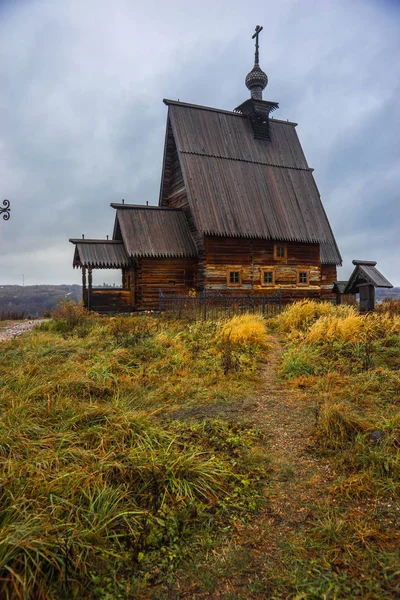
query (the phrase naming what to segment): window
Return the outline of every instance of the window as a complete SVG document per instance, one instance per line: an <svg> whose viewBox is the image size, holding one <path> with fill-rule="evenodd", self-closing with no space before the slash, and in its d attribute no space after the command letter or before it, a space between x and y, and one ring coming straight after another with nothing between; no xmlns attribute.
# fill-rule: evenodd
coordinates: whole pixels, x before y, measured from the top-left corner
<svg viewBox="0 0 400 600"><path fill-rule="evenodd" d="M287 260L287 246L283 244L275 244L274 247L274 259L277 260Z"/></svg>
<svg viewBox="0 0 400 600"><path fill-rule="evenodd" d="M227 285L230 286L240 286L241 284L241 271L239 270L235 270L231 269L233 270L228 270L227 277Z"/></svg>
<svg viewBox="0 0 400 600"><path fill-rule="evenodd" d="M309 275L308 271L306 271L298 270L297 275L297 283L300 285L308 285L309 283Z"/></svg>
<svg viewBox="0 0 400 600"><path fill-rule="evenodd" d="M274 285L275 283L275 273L273 268L268 267L266 268L262 268L261 271L261 285L265 286Z"/></svg>

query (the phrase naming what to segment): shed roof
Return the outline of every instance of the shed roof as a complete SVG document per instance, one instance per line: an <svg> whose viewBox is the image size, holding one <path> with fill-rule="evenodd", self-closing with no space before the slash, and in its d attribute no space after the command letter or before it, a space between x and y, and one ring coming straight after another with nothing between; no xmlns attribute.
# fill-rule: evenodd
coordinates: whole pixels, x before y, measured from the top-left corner
<svg viewBox="0 0 400 600"><path fill-rule="evenodd" d="M321 245L321 259L323 263L341 264L341 258L320 198L318 190L297 136L294 123L270 119L270 141L254 139L250 121L242 114L164 100L169 106L169 119L178 153L190 204L197 229L204 234L260 238L317 243Z"/></svg>
<svg viewBox="0 0 400 600"><path fill-rule="evenodd" d="M394 286L376 269L376 261L370 261L352 260L355 268L348 282L344 293L357 293L360 285L367 284L373 285L374 287L391 288Z"/></svg>
<svg viewBox="0 0 400 600"><path fill-rule="evenodd" d="M347 280L345 281L341 280L341 281L338 280L333 282L333 292L339 292L340 294L344 294L348 281Z"/></svg>
<svg viewBox="0 0 400 600"><path fill-rule="evenodd" d="M117 209L114 233L114 238L121 237L128 254L133 257L197 257L197 250L189 229L185 213L180 209L167 209L160 207L111 203L112 207Z"/></svg>
<svg viewBox="0 0 400 600"><path fill-rule="evenodd" d="M126 252L122 242L113 240L79 239L70 239L71 243L75 244L75 250L73 263L73 267L115 268L121 268L129 266L130 260Z"/></svg>

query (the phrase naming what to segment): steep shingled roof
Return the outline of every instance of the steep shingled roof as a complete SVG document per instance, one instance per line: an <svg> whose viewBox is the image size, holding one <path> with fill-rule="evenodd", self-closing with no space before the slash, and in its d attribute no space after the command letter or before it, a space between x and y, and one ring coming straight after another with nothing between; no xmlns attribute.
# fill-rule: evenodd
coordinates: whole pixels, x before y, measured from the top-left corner
<svg viewBox="0 0 400 600"><path fill-rule="evenodd" d="M75 250L73 263L73 267L115 268L120 268L130 266L130 260L126 252L122 242L111 240L81 239L70 239L69 241L75 245Z"/></svg>
<svg viewBox="0 0 400 600"><path fill-rule="evenodd" d="M242 114L166 100L169 110L168 115L177 149L190 204L197 229L204 234L227 236L250 237L292 241L320 243L321 251L321 261L326 264L341 264L341 258L320 198L318 190L297 136L294 123L276 120L270 120L270 140L254 139L252 126L248 119Z"/></svg>
<svg viewBox="0 0 400 600"><path fill-rule="evenodd" d="M166 209L158 207L111 203L112 207L117 209L114 233L114 238L118 237L120 233L128 255L135 257L197 257L197 250L191 235L184 212L179 209Z"/></svg>

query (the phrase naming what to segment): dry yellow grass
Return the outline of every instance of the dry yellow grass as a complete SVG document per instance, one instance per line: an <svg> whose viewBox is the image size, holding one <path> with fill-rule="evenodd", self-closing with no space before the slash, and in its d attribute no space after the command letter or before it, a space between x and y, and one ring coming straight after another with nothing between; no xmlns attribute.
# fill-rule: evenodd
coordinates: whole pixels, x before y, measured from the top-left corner
<svg viewBox="0 0 400 600"><path fill-rule="evenodd" d="M235 316L223 324L219 334L222 341L229 342L236 346L256 346L267 347L268 343L268 337L266 331L264 319L260 315L244 314L246 315Z"/></svg>
<svg viewBox="0 0 400 600"><path fill-rule="evenodd" d="M366 340L368 337L376 339L382 338L386 336L397 335L400 331L400 317L396 316L392 316L388 313L384 314L358 315L353 312L343 315L343 311L339 311L335 314L331 314L319 318L310 328L305 337L306 342L318 344L329 342L339 341L345 343L358 343Z"/></svg>
<svg viewBox="0 0 400 600"><path fill-rule="evenodd" d="M306 341L314 343L320 343L336 341L357 343L362 340L365 328L364 329L363 317L352 314L344 318L334 315L330 315L319 318L311 327L306 335Z"/></svg>
<svg viewBox="0 0 400 600"><path fill-rule="evenodd" d="M353 307L347 306L337 307L328 302L318 302L306 299L301 301L297 302L290 306L276 318L276 323L280 332L291 337L296 337L300 334L305 331L319 318L331 315L337 315L341 317L355 315L356 313Z"/></svg>

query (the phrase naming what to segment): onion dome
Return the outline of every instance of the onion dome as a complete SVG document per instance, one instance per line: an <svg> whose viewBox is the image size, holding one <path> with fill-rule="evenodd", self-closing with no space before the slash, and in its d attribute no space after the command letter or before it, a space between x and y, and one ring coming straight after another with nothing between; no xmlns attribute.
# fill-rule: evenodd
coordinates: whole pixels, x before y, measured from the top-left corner
<svg viewBox="0 0 400 600"><path fill-rule="evenodd" d="M255 64L251 71L247 75L245 81L245 86L249 89L251 93L251 97L254 99L262 100L262 92L266 87L268 83L268 78L266 74L260 67L258 63Z"/></svg>
<svg viewBox="0 0 400 600"><path fill-rule="evenodd" d="M251 94L251 98L257 100L262 100L262 92L268 84L268 78L265 72L260 68L259 63L259 35L263 28L262 26L257 25L255 29L255 33L253 34L252 39L255 39L255 55L254 66L251 70L246 77L245 82L246 87L250 90Z"/></svg>

